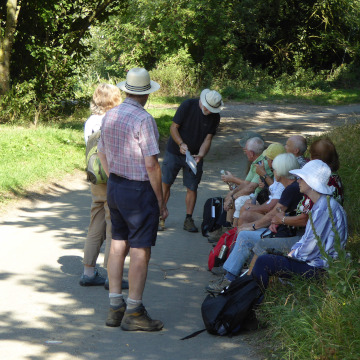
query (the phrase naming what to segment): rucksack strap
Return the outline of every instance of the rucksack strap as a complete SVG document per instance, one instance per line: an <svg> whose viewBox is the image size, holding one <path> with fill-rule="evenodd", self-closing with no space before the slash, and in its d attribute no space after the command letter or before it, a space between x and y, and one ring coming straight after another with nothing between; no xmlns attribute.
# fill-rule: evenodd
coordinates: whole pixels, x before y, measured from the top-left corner
<svg viewBox="0 0 360 360"><path fill-rule="evenodd" d="M201 333L207 330L206 329L205 327L204 329L200 330L197 331L185 337L180 339L181 340L185 340L195 337Z"/></svg>

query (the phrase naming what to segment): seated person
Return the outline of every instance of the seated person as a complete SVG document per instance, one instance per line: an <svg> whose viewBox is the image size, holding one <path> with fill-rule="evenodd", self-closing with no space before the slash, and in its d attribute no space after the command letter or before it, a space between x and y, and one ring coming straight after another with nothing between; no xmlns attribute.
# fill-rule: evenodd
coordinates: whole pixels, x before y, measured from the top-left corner
<svg viewBox="0 0 360 360"><path fill-rule="evenodd" d="M282 183L285 188L278 202L277 206L268 213L264 215L257 213L251 213L259 216L251 223L245 223L239 227L239 231L234 248L225 262L223 267L227 272L224 278L217 283L214 283L207 286L207 291L215 293L220 291L239 275L244 264L250 255L252 249L261 238L261 236L270 224L274 214L280 210L291 212L295 210L301 198L301 194L299 189L299 185L296 181L295 176L289 172L299 167L296 157L292 154L287 153L278 155L273 162L274 176L276 181Z"/></svg>
<svg viewBox="0 0 360 360"><path fill-rule="evenodd" d="M281 251L285 253L289 252L294 243L300 239L304 233L308 218L308 212L313 208L313 203L305 193L297 208L295 216L285 216L283 212L276 213L271 222L269 229L275 234L279 225L284 225L292 227L297 227L297 234L285 240L283 237L275 238L264 238L253 248L254 256L252 262L254 264L258 256L262 255L266 253L266 249L270 248ZM341 181L339 176L335 172L339 167L339 159L334 145L329 138L324 138L314 141L312 144L309 151L312 159L319 159L325 162L330 168L334 172L331 174L327 185L333 190L332 195L341 205L343 201L343 194Z"/></svg>
<svg viewBox="0 0 360 360"><path fill-rule="evenodd" d="M224 204L224 210L226 211L230 210L233 206L233 202L240 196L249 195L253 193L257 194L261 189L256 189L258 188L259 176L256 172L256 164L264 161L265 168L268 175L272 177L272 173L263 153L265 146L264 141L257 137L248 140L244 149L246 155L248 160L252 162L248 173L245 180L235 177L232 175L223 175L222 179L227 182L232 182L237 184L236 188L228 193L225 199Z"/></svg>
<svg viewBox="0 0 360 360"><path fill-rule="evenodd" d="M340 167L339 158L335 146L329 138L325 137L317 140L312 143L309 150L311 160L318 159L323 161L329 166L331 170L331 174L329 178L328 186L332 189L332 193L335 200L339 202L342 206L344 200L343 193L343 188L340 176L336 173Z"/></svg>
<svg viewBox="0 0 360 360"><path fill-rule="evenodd" d="M332 227L332 223L328 206L327 196L333 193L332 189L327 185L331 174L331 168L320 160L313 160L308 163L301 169L291 171L291 173L299 177L300 191L308 196L314 204L312 211L312 218L316 234L314 232L310 220L308 220L304 234L300 240L294 244L288 256L281 256L268 254L260 256L257 260L252 271L252 274L264 291L267 287L269 282L269 277L276 274L285 277L290 277L294 274L298 274L307 278L317 276L328 266L328 258L322 255L317 243L316 235L321 238L322 246L328 256L336 259L338 255L335 249L335 234ZM330 197L330 206L336 230L339 235L341 248L344 248L348 237L346 213L342 207L333 197Z"/></svg>
<svg viewBox="0 0 360 360"><path fill-rule="evenodd" d="M295 135L290 137L289 137L286 143L285 148L288 153L291 153L295 155L299 164L300 168L301 168L306 164L308 160L304 156L304 154L307 149L307 142L305 138L303 136L299 135Z"/></svg>
<svg viewBox="0 0 360 360"><path fill-rule="evenodd" d="M255 204L252 202L257 198L255 194L252 194L243 201L244 197L237 198L235 201L234 226L240 226L243 222L243 217L241 216L245 210L249 213L254 212L265 214L269 212L277 203L281 196L284 186L279 182L278 182L266 173L263 161L261 164L255 164L257 174L260 176L259 184L259 188L263 188L264 185L268 186L269 192L269 199L265 203L259 204ZM285 152L284 146L279 143L273 143L263 152L270 168L272 169L273 160L276 156ZM253 195L254 199L250 199Z"/></svg>

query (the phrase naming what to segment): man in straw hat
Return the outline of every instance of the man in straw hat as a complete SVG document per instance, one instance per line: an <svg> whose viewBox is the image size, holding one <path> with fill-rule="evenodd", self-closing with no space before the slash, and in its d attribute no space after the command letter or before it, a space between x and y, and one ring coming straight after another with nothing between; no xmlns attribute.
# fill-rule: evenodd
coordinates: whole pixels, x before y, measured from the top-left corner
<svg viewBox="0 0 360 360"><path fill-rule="evenodd" d="M160 85L151 80L148 72L141 68L134 68L128 72L126 80L116 85L128 95L123 103L107 112L103 120L101 136L98 146L99 157L105 170L109 177L107 197L112 223L112 239L108 264L110 306L106 322L107 326L117 327L121 325L122 329L128 331L156 331L162 329L163 323L159 320L152 320L142 304L142 297L147 276L148 264L151 254L151 246L155 246L159 217L165 218L169 215L162 195L161 178L161 171L157 157L159 150L158 142L159 136L158 130L153 117L142 108L147 101L149 94L159 89ZM130 250L130 263L128 275L129 281L129 294L126 304L123 298L121 285L125 258Z"/></svg>
<svg viewBox="0 0 360 360"><path fill-rule="evenodd" d="M201 180L203 165L203 159L210 149L213 136L215 135L220 121L220 112L223 107L223 103L221 95L215 90L204 89L201 93L200 99L189 99L183 102L178 109L173 119L173 122L170 128L170 135L167 145L162 167L162 171L163 181L162 185L165 203L169 200L170 194L170 189L178 174L181 168L183 169L183 183L187 190L185 201L186 207L186 215L183 228L187 231L192 232L197 232L198 230L194 223L192 216L195 206L197 195L197 189ZM193 157L196 163L196 169L192 170L189 166L186 160L186 152ZM159 230L164 230L165 226L165 219L160 218Z"/></svg>

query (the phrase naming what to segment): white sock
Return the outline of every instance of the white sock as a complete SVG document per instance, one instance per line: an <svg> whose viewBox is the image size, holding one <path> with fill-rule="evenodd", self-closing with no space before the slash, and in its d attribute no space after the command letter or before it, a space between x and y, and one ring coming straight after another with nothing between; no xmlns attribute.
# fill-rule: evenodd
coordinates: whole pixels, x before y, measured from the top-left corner
<svg viewBox="0 0 360 360"><path fill-rule="evenodd" d="M135 300L128 297L127 302L127 310L131 310L134 309L142 304L142 300Z"/></svg>
<svg viewBox="0 0 360 360"><path fill-rule="evenodd" d="M123 294L115 293L109 293L110 306L114 307L118 307L119 306L124 302L123 298Z"/></svg>
<svg viewBox="0 0 360 360"><path fill-rule="evenodd" d="M84 266L84 275L85 275L89 277L93 277L95 274L95 267Z"/></svg>

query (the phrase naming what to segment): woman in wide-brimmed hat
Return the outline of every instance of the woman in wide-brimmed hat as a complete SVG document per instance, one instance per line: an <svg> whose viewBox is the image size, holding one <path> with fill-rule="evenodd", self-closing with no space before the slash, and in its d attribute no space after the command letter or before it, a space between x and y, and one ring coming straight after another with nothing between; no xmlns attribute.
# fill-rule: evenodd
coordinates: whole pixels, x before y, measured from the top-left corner
<svg viewBox="0 0 360 360"><path fill-rule="evenodd" d="M301 275L307 278L316 276L329 266L326 258L322 255L316 239L316 235L321 239L321 244L326 254L335 259L338 255L335 249L335 235L330 217L330 211L328 207L327 196L332 194L332 189L327 185L331 174L331 170L327 164L320 160L312 160L305 165L302 169L292 170L290 172L298 176L299 180L300 191L310 197L314 204L311 214L316 234L314 233L310 220L307 222L305 233L299 241L294 244L288 256L281 256L269 254L263 255L258 258L253 269L252 274L264 290L268 286L269 276L276 275L283 277L289 277L293 274ZM337 201L330 197L330 207L336 229L340 239L341 248L345 246L348 236L346 215L344 209Z"/></svg>

